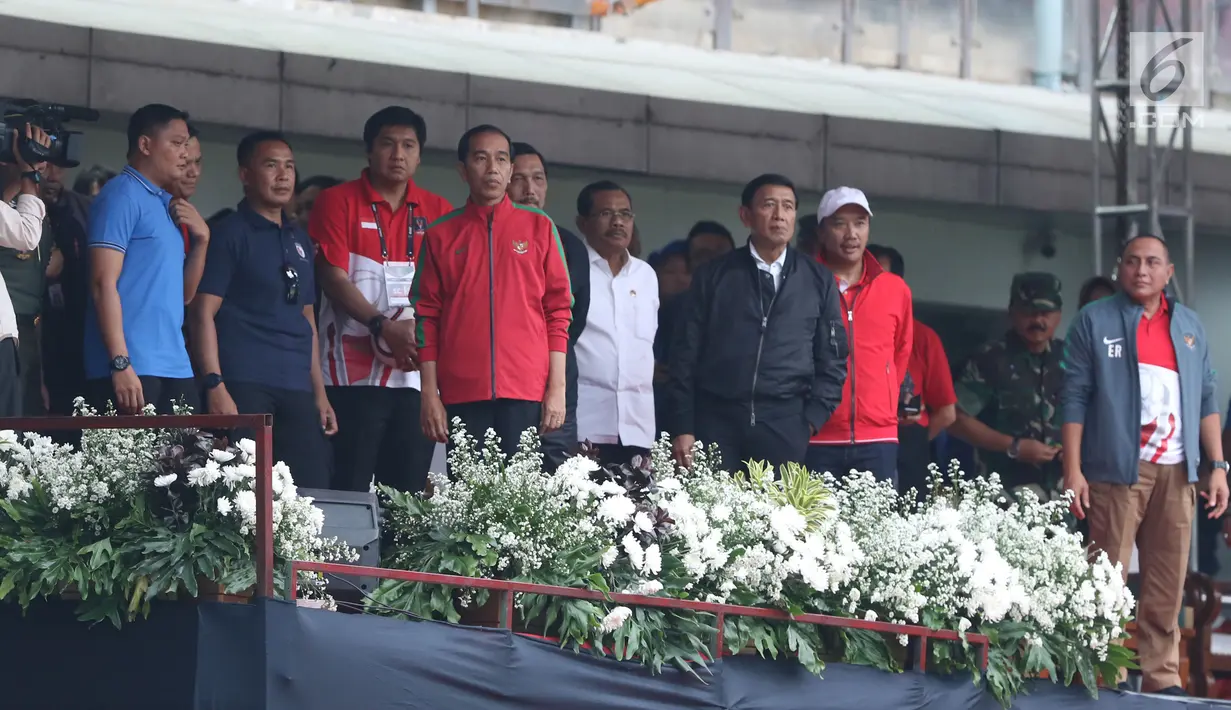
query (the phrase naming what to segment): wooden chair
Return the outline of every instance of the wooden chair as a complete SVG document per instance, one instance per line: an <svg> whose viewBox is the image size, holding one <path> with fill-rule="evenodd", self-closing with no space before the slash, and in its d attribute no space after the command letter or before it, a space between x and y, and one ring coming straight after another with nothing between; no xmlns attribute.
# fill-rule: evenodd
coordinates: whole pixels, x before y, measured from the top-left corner
<svg viewBox="0 0 1231 710"><path fill-rule="evenodd" d="M1184 605L1192 609L1193 615L1192 634L1187 644L1190 663L1188 691L1194 697L1209 697L1213 684L1212 639L1213 625L1221 615L1221 595L1210 576L1197 572L1190 572L1186 579L1184 594Z"/></svg>
<svg viewBox="0 0 1231 710"><path fill-rule="evenodd" d="M1208 672L1216 678L1231 675L1231 634L1212 629L1210 636ZM1231 594L1231 585L1224 583L1215 583L1216 610L1219 610L1213 615L1216 621L1221 614L1221 603L1223 594Z"/></svg>
<svg viewBox="0 0 1231 710"><path fill-rule="evenodd" d="M1192 697L1208 697L1213 683L1213 673L1222 670L1219 658L1212 653L1212 626L1221 613L1221 596L1210 577L1197 572L1190 572L1187 576L1184 591L1184 606L1191 608L1193 613L1192 628L1181 628L1180 661L1180 675L1184 689ZM1137 651L1137 626L1134 621L1127 626L1129 637L1125 641L1125 647ZM1226 671L1231 672L1231 654L1221 659ZM1130 584L1137 588L1135 575L1130 575Z"/></svg>

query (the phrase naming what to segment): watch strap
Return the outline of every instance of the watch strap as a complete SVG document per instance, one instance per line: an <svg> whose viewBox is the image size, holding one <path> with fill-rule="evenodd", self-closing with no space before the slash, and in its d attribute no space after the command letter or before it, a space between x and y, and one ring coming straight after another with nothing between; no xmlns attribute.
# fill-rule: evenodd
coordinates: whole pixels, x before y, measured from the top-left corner
<svg viewBox="0 0 1231 710"><path fill-rule="evenodd" d="M369 320L367 327L372 336L379 337L383 328L386 318L383 314L382 315L378 315Z"/></svg>
<svg viewBox="0 0 1231 710"><path fill-rule="evenodd" d="M1231 469L1231 464L1224 460L1222 461L1213 461L1211 464L1213 469L1218 469L1226 472Z"/></svg>
<svg viewBox="0 0 1231 710"><path fill-rule="evenodd" d="M1020 451L1020 445L1021 441L1020 437L1015 437L1012 441L1005 454L1011 459L1015 460L1018 458Z"/></svg>
<svg viewBox="0 0 1231 710"><path fill-rule="evenodd" d="M207 373L203 378L204 387L207 391L215 389L223 383L223 379L221 375L217 373Z"/></svg>
<svg viewBox="0 0 1231 710"><path fill-rule="evenodd" d="M37 185L41 184L42 178L41 174L37 171L31 171L21 172L20 179L28 179Z"/></svg>

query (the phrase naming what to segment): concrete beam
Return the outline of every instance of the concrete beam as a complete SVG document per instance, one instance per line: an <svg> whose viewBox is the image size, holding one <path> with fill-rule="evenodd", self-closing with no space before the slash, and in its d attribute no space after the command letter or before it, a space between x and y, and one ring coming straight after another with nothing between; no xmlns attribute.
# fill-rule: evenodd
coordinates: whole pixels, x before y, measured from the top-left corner
<svg viewBox="0 0 1231 710"><path fill-rule="evenodd" d="M466 75L85 29L9 18L0 27L0 96L30 96L124 114L152 100L178 105L202 121L248 129L277 127L295 134L356 139L370 113L389 104L407 104L426 116L429 148L451 151L464 128L487 121L538 147L554 161L593 169L740 184L759 172L783 172L808 191L840 184L856 184L879 198L900 198L947 204L968 204L1081 214L1090 210L1088 142L1042 136L822 116L629 95L593 89L509 81ZM1198 221L1204 227L1231 228L1231 188L1223 178L1231 169L1231 157L1198 154L1193 161ZM1109 159L1104 156L1104 175L1111 177Z"/></svg>

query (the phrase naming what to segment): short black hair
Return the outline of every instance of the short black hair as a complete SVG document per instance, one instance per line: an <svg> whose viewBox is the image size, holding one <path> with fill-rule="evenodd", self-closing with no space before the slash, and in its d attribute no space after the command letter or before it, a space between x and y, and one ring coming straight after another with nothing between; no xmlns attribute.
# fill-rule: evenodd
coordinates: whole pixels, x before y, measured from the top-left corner
<svg viewBox="0 0 1231 710"><path fill-rule="evenodd" d="M878 260L883 257L888 259L890 263L889 271L898 276L904 278L904 259L900 252L894 248L876 244L869 244L866 249Z"/></svg>
<svg viewBox="0 0 1231 710"><path fill-rule="evenodd" d="M95 165L90 168L78 174L73 187L73 191L79 194L86 195L92 194L92 189L95 184L100 188L104 185L111 179L115 177L117 173L110 169L100 165Z"/></svg>
<svg viewBox="0 0 1231 710"><path fill-rule="evenodd" d="M291 145L282 132L271 130L262 130L247 134L238 144L236 155L238 166L246 166L252 158L260 144L268 142L280 142L291 149Z"/></svg>
<svg viewBox="0 0 1231 710"><path fill-rule="evenodd" d="M328 189L343 183L341 179L330 176L322 175L315 175L300 181L295 188L295 194L297 195L310 188L316 187L322 190Z"/></svg>
<svg viewBox="0 0 1231 710"><path fill-rule="evenodd" d="M793 182L788 178L779 174L767 173L759 176L747 183L742 192L741 197L741 204L745 207L751 207L753 200L760 189L766 186L780 186L789 188L798 202L797 192Z"/></svg>
<svg viewBox="0 0 1231 710"><path fill-rule="evenodd" d="M535 147L528 143L522 142L513 142L511 145L514 157L520 157L529 155L538 157L542 165L545 177L548 177L548 166L545 157Z"/></svg>
<svg viewBox="0 0 1231 710"><path fill-rule="evenodd" d="M798 233L796 240L797 249L814 258L819 250L819 242L817 231L819 224L818 216L815 212L797 217Z"/></svg>
<svg viewBox="0 0 1231 710"><path fill-rule="evenodd" d="M504 137L508 143L510 148L510 160L514 159L516 155L513 142L509 135L501 129L491 124L481 124L467 130L460 138L457 147L457 153L458 161L464 163L469 155L471 139L475 136L485 134L498 134Z"/></svg>
<svg viewBox="0 0 1231 710"><path fill-rule="evenodd" d="M235 209L228 207L219 210L210 216L205 222L212 228L219 222L229 216L235 213Z"/></svg>
<svg viewBox="0 0 1231 710"><path fill-rule="evenodd" d="M176 120L181 120L188 124L189 118L188 113L168 105L162 104L148 104L136 110L130 117L127 128L128 154L131 155L137 152L140 138L144 136L152 136Z"/></svg>
<svg viewBox="0 0 1231 710"><path fill-rule="evenodd" d="M187 122L187 126L190 139L200 139L201 134L196 124L192 122Z"/></svg>
<svg viewBox="0 0 1231 710"><path fill-rule="evenodd" d="M617 183L609 180L602 180L586 185L579 193L576 202L578 216L589 216L594 206L594 197L595 193L614 191L623 193L629 200L631 207L632 201L630 193Z"/></svg>
<svg viewBox="0 0 1231 710"><path fill-rule="evenodd" d="M1092 300L1092 296L1095 291L1099 289L1103 289L1109 291L1114 294L1117 289L1114 281L1105 276L1099 275L1091 278L1084 282L1079 292L1079 304L1085 305Z"/></svg>
<svg viewBox="0 0 1231 710"><path fill-rule="evenodd" d="M735 244L734 239L730 231L722 224L716 221L708 220L702 220L695 223L688 233L685 241L689 244L697 237L703 234L711 234L723 237L729 242L734 250Z"/></svg>
<svg viewBox="0 0 1231 710"><path fill-rule="evenodd" d="M1141 239L1153 239L1159 242L1163 247L1168 261L1170 262L1170 255L1169 246L1164 237L1158 235L1148 234L1141 234L1124 241L1120 251L1121 259L1131 243Z"/></svg>
<svg viewBox="0 0 1231 710"><path fill-rule="evenodd" d="M373 148L374 142L384 128L405 126L412 128L421 147L426 143L426 123L423 117L407 107L399 106L389 106L376 112L365 122L363 134L363 138L366 150L370 152Z"/></svg>

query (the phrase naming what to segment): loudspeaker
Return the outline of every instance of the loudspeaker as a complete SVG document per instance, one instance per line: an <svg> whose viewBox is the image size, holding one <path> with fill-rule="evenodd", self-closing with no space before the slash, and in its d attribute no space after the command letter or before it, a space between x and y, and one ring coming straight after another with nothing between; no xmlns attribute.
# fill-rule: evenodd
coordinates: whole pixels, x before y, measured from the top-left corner
<svg viewBox="0 0 1231 710"><path fill-rule="evenodd" d="M375 492L358 492L299 488L298 495L314 498L314 505L324 513L323 538L336 537L358 550L360 557L356 564L369 567L380 567L380 516L378 500ZM340 577L331 574L327 578L329 593L346 592L355 593L354 584L364 593L371 593L380 581L373 577ZM349 584L342 580L349 580Z"/></svg>

